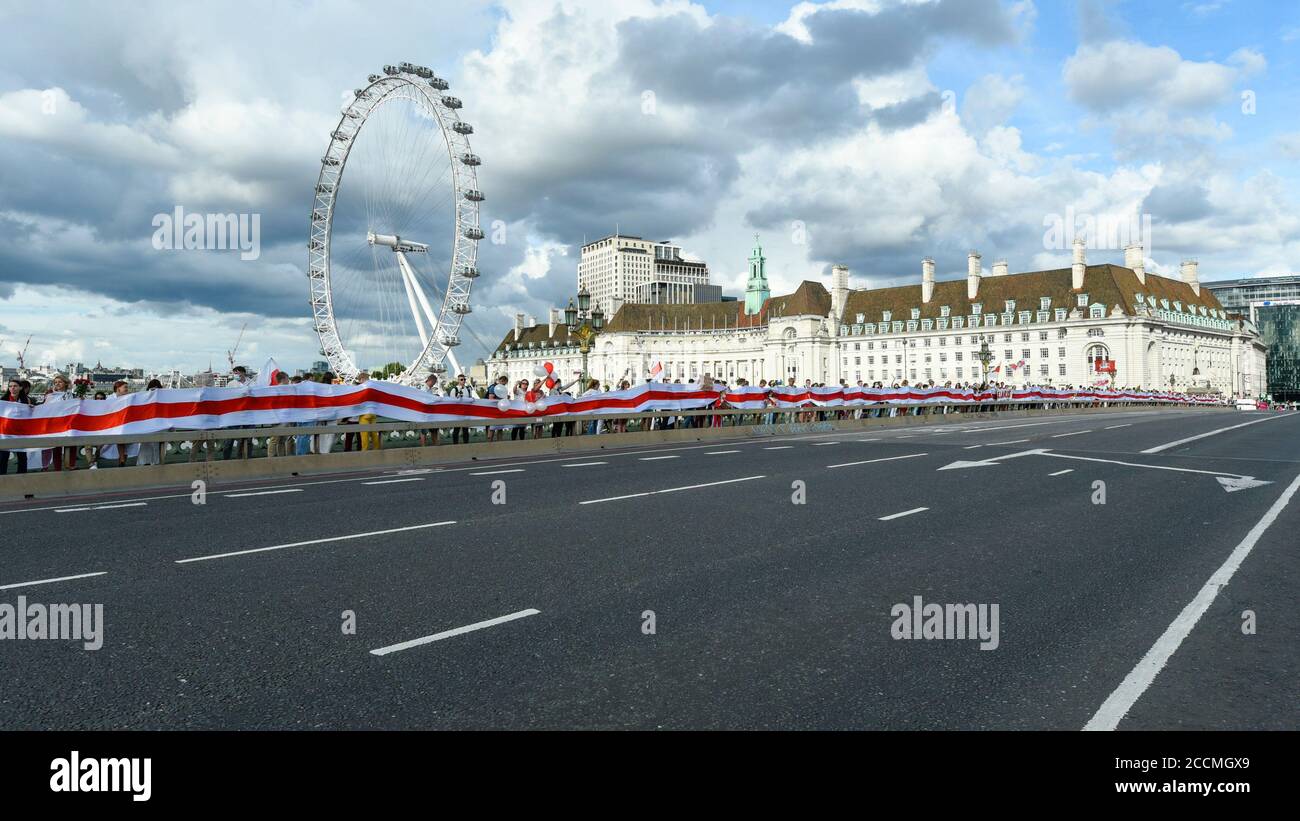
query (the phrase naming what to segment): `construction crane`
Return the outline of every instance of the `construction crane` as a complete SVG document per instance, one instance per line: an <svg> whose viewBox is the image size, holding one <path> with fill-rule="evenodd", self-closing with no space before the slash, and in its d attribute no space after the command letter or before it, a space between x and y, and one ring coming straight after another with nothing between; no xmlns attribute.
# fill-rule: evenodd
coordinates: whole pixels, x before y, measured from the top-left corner
<svg viewBox="0 0 1300 821"><path fill-rule="evenodd" d="M25 370L25 357L31 341L31 335L29 335L21 351L16 351L17 361L19 370Z"/></svg>
<svg viewBox="0 0 1300 821"><path fill-rule="evenodd" d="M247 322L245 322L242 327L233 348L227 351L227 356L230 368L233 372L236 363L235 360L235 355L237 352L244 333L247 327Z"/></svg>

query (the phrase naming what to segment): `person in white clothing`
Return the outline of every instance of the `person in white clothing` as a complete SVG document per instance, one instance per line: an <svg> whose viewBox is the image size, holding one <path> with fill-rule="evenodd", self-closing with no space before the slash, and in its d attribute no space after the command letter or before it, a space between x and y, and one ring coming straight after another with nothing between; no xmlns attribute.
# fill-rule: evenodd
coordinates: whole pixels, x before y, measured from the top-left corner
<svg viewBox="0 0 1300 821"><path fill-rule="evenodd" d="M421 430L419 436L419 441L421 446L436 446L439 442L439 428L431 428L426 430ZM433 397L438 398L442 398L444 393L436 376L432 374L425 378L425 389Z"/></svg>

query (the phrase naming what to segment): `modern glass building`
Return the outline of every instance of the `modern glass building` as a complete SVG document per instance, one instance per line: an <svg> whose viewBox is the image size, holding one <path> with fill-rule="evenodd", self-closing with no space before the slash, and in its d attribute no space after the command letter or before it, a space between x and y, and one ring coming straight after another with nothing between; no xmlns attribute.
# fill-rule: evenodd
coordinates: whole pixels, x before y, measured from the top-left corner
<svg viewBox="0 0 1300 821"><path fill-rule="evenodd" d="M1268 392L1275 401L1300 401L1300 275L1274 276L1205 283L1227 310L1245 316L1258 328L1262 340L1267 346L1266 376Z"/></svg>

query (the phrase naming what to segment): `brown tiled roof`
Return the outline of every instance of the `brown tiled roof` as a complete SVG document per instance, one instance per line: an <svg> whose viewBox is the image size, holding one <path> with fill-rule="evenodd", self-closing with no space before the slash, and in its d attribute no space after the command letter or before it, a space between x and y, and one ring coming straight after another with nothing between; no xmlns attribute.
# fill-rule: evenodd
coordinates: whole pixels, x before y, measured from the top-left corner
<svg viewBox="0 0 1300 821"><path fill-rule="evenodd" d="M604 327L607 332L622 332L671 329L683 330L765 327L770 317L789 317L803 315L826 316L830 310L830 295L819 282L805 280L792 294L769 297L758 315L745 315L743 301L737 301L666 305L624 303ZM518 343L525 347L531 342L536 346L544 341L561 345L577 344L577 337L570 337L564 324L558 324L554 338L549 334L549 324L541 323L534 327L524 329ZM495 350L502 351L516 343L512 328Z"/></svg>
<svg viewBox="0 0 1300 821"><path fill-rule="evenodd" d="M730 301L689 304L643 304L627 303L621 306L606 326L606 331L694 330L718 328L753 327L763 324L757 317L744 315L742 302Z"/></svg>
<svg viewBox="0 0 1300 821"><path fill-rule="evenodd" d="M793 294L769 297L765 302L760 316L774 318L807 315L827 316L831 308L831 298L829 293L820 282L804 280Z"/></svg>
<svg viewBox="0 0 1300 821"><path fill-rule="evenodd" d="M501 343L497 346L496 351L503 351L518 342L522 347L527 348L530 342L536 347L543 341L548 342L548 348L552 345L566 346L571 345L575 346L579 344L577 337L570 335L566 325L561 322L556 325L555 335L551 336L549 323L541 322L533 327L523 329L519 339L515 340L515 333L513 329L507 332Z"/></svg>
<svg viewBox="0 0 1300 821"><path fill-rule="evenodd" d="M1087 293L1089 304L1105 304L1108 315L1117 304L1126 315L1134 315L1135 294L1140 293L1209 309L1222 309L1221 305L1213 293L1203 286L1198 297L1186 282L1148 273L1143 285L1131 269L1109 264L1086 267L1083 289L1079 291L1072 290L1072 271L1068 268L995 276L981 276L976 300L968 300L966 279L937 281L930 304L921 304L921 283L913 285L851 291L840 322L855 325L857 313L865 314L866 322L881 323L884 310L892 311L892 321L910 321L912 308L920 308L920 319L940 318L942 306L948 306L953 316L970 316L972 302L981 303L985 313L1003 313L1005 300L1015 300L1017 312L1024 310L1038 311L1040 297L1051 297L1051 308L1075 309L1077 293Z"/></svg>

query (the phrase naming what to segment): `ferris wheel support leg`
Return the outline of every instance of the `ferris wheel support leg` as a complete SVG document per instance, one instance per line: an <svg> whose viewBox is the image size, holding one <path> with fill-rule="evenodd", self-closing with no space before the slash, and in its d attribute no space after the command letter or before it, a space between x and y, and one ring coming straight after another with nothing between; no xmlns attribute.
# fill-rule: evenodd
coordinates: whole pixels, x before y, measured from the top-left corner
<svg viewBox="0 0 1300 821"><path fill-rule="evenodd" d="M421 341L422 346L427 347L429 339L416 299L418 284L404 254L399 251L396 255L408 301ZM421 301L424 295L420 293Z"/></svg>
<svg viewBox="0 0 1300 821"><path fill-rule="evenodd" d="M412 268L407 264L405 271L408 279L421 306L430 325L430 333L435 335L439 325L436 314L432 310L423 290ZM401 261L405 262L404 255Z"/></svg>
<svg viewBox="0 0 1300 821"><path fill-rule="evenodd" d="M451 370L454 375L458 376L464 372L451 348L444 348L447 356L447 360L451 366Z"/></svg>

